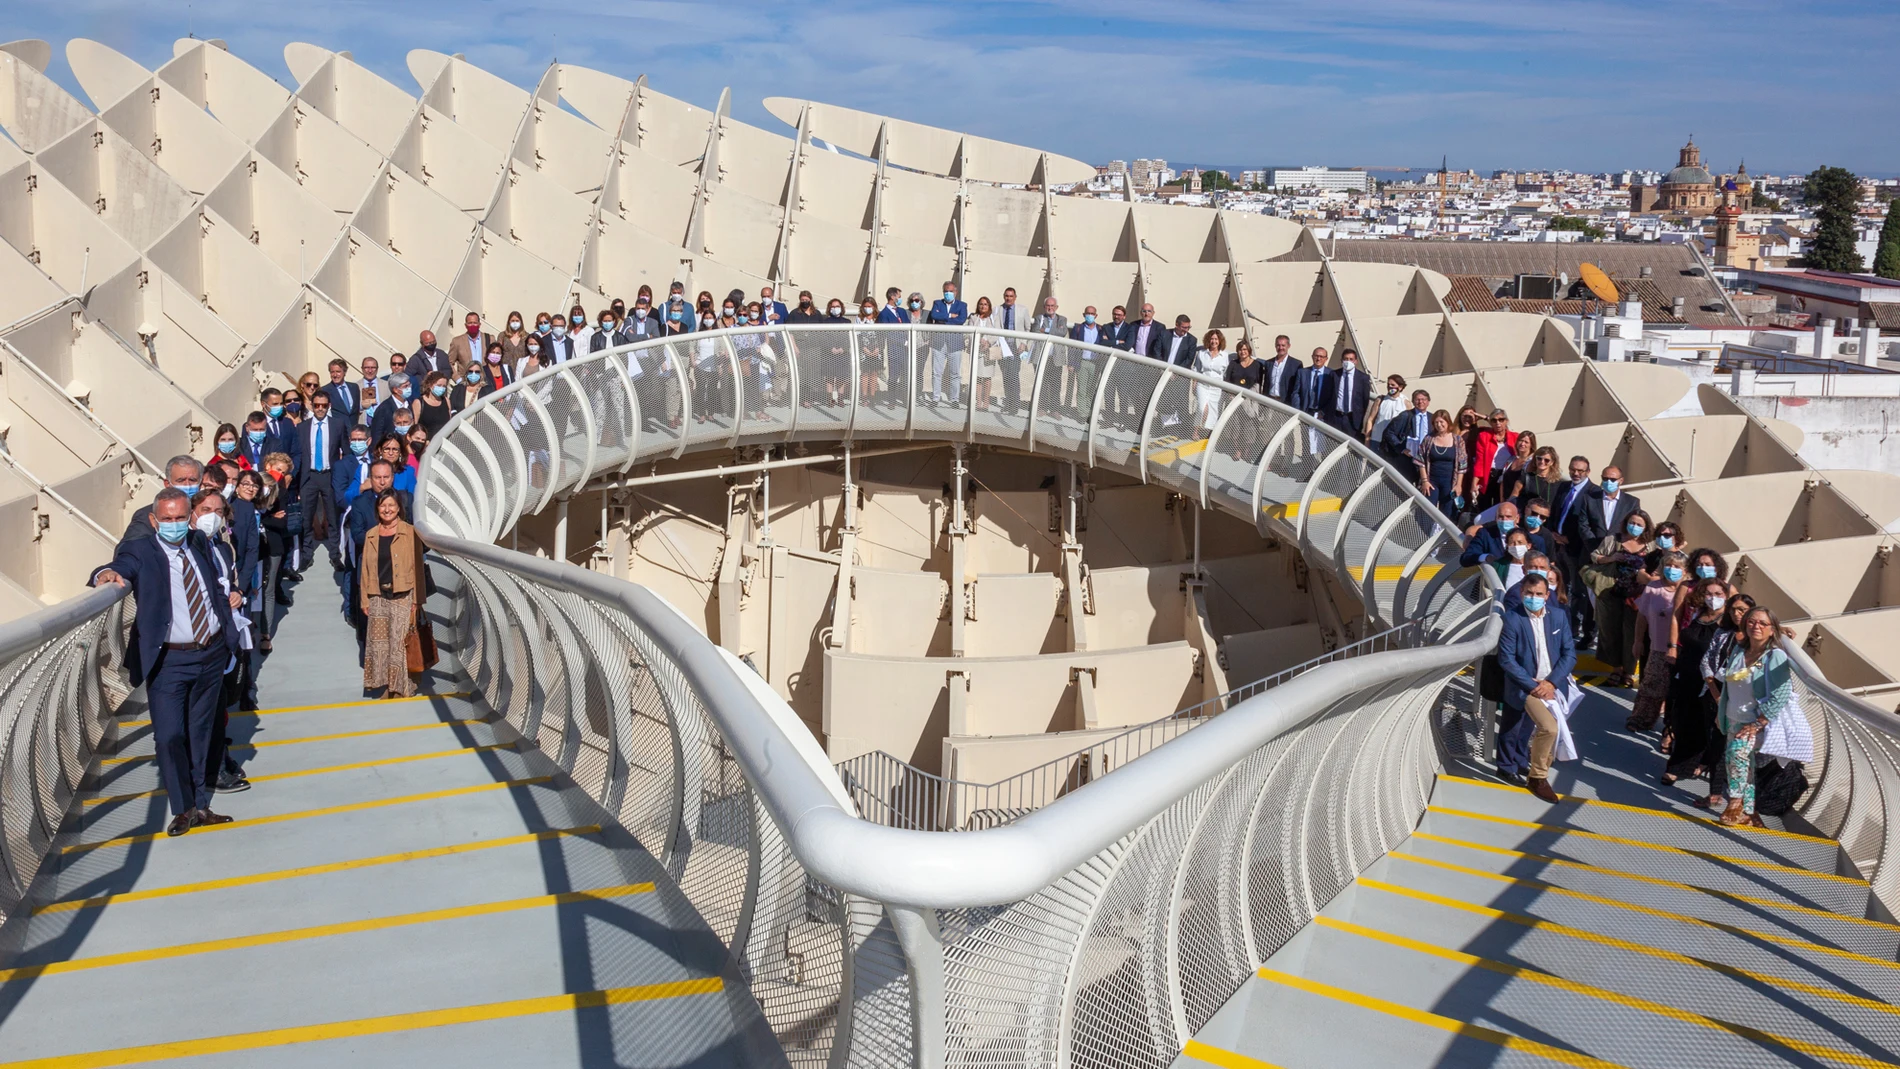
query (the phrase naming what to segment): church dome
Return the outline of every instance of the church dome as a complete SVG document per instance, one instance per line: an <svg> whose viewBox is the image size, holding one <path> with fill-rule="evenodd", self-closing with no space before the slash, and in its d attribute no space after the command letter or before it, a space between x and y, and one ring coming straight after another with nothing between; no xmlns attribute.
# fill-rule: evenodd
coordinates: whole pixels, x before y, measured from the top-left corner
<svg viewBox="0 0 1900 1069"><path fill-rule="evenodd" d="M1664 185L1712 185L1714 180L1710 173L1705 168L1698 166L1678 166L1670 171L1664 179Z"/></svg>

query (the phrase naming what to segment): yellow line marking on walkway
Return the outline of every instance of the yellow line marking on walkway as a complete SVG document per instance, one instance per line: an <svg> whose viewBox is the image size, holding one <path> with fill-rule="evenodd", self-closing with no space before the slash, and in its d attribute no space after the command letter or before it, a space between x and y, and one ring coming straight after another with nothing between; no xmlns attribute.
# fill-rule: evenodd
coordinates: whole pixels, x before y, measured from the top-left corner
<svg viewBox="0 0 1900 1069"><path fill-rule="evenodd" d="M551 841L566 837L596 835L601 830L599 825L587 825L402 852L173 886L108 894L89 898L54 901L32 911L35 915L65 912L237 887L246 887L265 883L473 852L515 845Z"/></svg>
<svg viewBox="0 0 1900 1069"><path fill-rule="evenodd" d="M1582 1069L1624 1069L1616 1064L1575 1051L1538 1042L1467 1022L1420 1010L1357 992L1271 969L1263 968L1256 971L1261 979L1450 1033L1465 1038L1489 1043L1502 1048L1551 1060Z"/></svg>
<svg viewBox="0 0 1900 1069"><path fill-rule="evenodd" d="M1277 519L1295 519L1301 514L1302 504L1297 501L1280 504L1263 505L1262 510L1264 515ZM1342 499L1335 497L1315 498L1311 503L1309 515L1338 512L1344 504Z"/></svg>
<svg viewBox="0 0 1900 1069"><path fill-rule="evenodd" d="M1633 872L1499 847L1415 831L1411 837L1475 851L1522 858L1550 865L1596 872L1618 878L1695 893L1735 903L1818 916L1860 925L1900 931L1900 925L1800 904L1693 885ZM1458 866L1417 855L1393 851L1391 856L1447 866L1476 875L1506 879L1521 879ZM1544 881L1522 878L1521 882L1543 886ZM1558 884L1551 888L1563 890Z"/></svg>
<svg viewBox="0 0 1900 1069"><path fill-rule="evenodd" d="M1403 577L1405 565L1396 564L1378 565L1374 571L1374 582L1396 582ZM1441 570L1442 564L1423 564L1413 574L1415 580L1429 580ZM1354 580L1362 580L1364 569L1360 565L1348 566L1348 571Z"/></svg>
<svg viewBox="0 0 1900 1069"><path fill-rule="evenodd" d="M228 714L230 719L257 717L287 713L316 711L369 706L398 706L417 701L426 701L437 698L447 699L473 696L474 691L458 691L438 694L418 694L406 699L368 699L343 702L284 707L247 712L235 711ZM149 718L135 721L121 721L116 725L121 728L132 728L150 725Z"/></svg>
<svg viewBox="0 0 1900 1069"><path fill-rule="evenodd" d="M1191 1058L1227 1069L1280 1069L1273 1064L1228 1050L1212 1046L1190 1039L1181 1052L1183 1056Z"/></svg>
<svg viewBox="0 0 1900 1069"><path fill-rule="evenodd" d="M1886 969L1900 969L1899 962L1789 937L1767 934L1722 923L1558 888L1554 890L1566 896L1590 901L1596 904L1669 920L1686 925L1712 929L1738 936L1875 965ZM1367 888L1478 914L1506 919L1531 927L1556 927L1572 932L1585 931L1523 914L1509 913L1428 892L1361 877L1356 883ZM1588 933L1594 942L1607 939Z"/></svg>
<svg viewBox="0 0 1900 1069"><path fill-rule="evenodd" d="M706 978L523 999L213 1037L1 1063L0 1069L96 1069L224 1053L259 1050L334 1039L350 1039L500 1019L600 1008L615 1005L722 992L721 978ZM339 1051L339 1061L348 1061L347 1055Z"/></svg>
<svg viewBox="0 0 1900 1069"><path fill-rule="evenodd" d="M649 881L587 890L533 896L264 933L67 960L0 970L0 983L102 968L233 950L276 945L326 937L392 929L442 921L522 911L531 909L605 900L653 892L655 885Z"/></svg>
<svg viewBox="0 0 1900 1069"><path fill-rule="evenodd" d="M248 818L230 823L193 828L188 834L193 835L274 824L283 822L465 795L501 789L542 784L550 781L552 776L539 776L366 801L330 807ZM167 838L164 831L124 836L102 841L75 843L62 848L60 854L75 854L104 848L131 845Z"/></svg>
<svg viewBox="0 0 1900 1069"><path fill-rule="evenodd" d="M1150 453L1147 458L1150 462L1160 464L1169 464L1204 452L1208 446L1208 439L1198 439L1172 446L1161 448Z"/></svg>
<svg viewBox="0 0 1900 1069"><path fill-rule="evenodd" d="M1786 838L1838 846L1837 841L1828 838L1771 828L1756 828L1747 826L1727 827L1707 818L1666 810L1569 795L1559 795L1560 800L1595 809L1610 809L1659 818L1677 820L1708 828L1748 833L1753 835ZM1439 779L1482 788L1524 794L1523 788L1471 778L1440 773Z"/></svg>
<svg viewBox="0 0 1900 1069"><path fill-rule="evenodd" d="M493 723L497 718L489 716L479 718L457 719L385 728L237 744L233 744L232 749L256 750L265 748L316 742L334 741L424 730ZM156 760L152 754L105 758L100 761L101 767L137 762L150 762Z"/></svg>
<svg viewBox="0 0 1900 1069"><path fill-rule="evenodd" d="M1799 979L1747 970L1734 966L1529 916L1496 909L1363 879L1355 882L1376 890L1416 898L1559 936L1592 943L1640 955L1712 971L1743 980L1771 985L1828 999L1870 1008L1900 1017L1900 1008L1885 1002L1850 994L1836 988L1807 983Z"/></svg>
<svg viewBox="0 0 1900 1069"><path fill-rule="evenodd" d="M1771 1044L1807 1055L1870 1069L1891 1069L1892 1064L1851 1051L1711 1017L1611 990L1570 980L1536 968L1480 957L1402 936L1365 927L1321 915L1313 919L1320 926L1480 970L1713 1030L1732 1034L1757 1043Z"/></svg>
<svg viewBox="0 0 1900 1069"><path fill-rule="evenodd" d="M462 748L307 769L249 776L250 782L257 783L338 772L388 766L419 761L499 750L512 750L516 748L515 742ZM166 790L161 788L147 791L85 798L81 802L82 807L166 795Z"/></svg>
<svg viewBox="0 0 1900 1069"><path fill-rule="evenodd" d="M1740 858L1708 852L1612 836L1559 825L1548 825L1439 806L1428 806L1426 811L1456 817L1556 833L1566 837L1576 837L1651 850L1695 857L1705 860L1755 869L1765 869L1802 875L1817 879L1842 882L1866 886L1866 880L1755 859Z"/></svg>

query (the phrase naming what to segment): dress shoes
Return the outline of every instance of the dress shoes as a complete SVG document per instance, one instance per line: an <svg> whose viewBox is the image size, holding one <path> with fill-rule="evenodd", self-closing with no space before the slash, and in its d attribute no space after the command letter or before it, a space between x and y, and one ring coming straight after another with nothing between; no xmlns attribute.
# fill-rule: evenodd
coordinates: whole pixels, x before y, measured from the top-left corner
<svg viewBox="0 0 1900 1069"><path fill-rule="evenodd" d="M230 823L234 821L233 817L218 814L205 808L200 808L193 811L191 815L191 826L195 827L204 826L212 826Z"/></svg>
<svg viewBox="0 0 1900 1069"><path fill-rule="evenodd" d="M243 775L226 771L221 773L216 782L213 790L217 793L236 793L250 789L252 785Z"/></svg>
<svg viewBox="0 0 1900 1069"><path fill-rule="evenodd" d="M1521 774L1512 770L1498 768L1495 775L1503 782L1515 786L1522 787L1526 785L1525 777Z"/></svg>
<svg viewBox="0 0 1900 1069"><path fill-rule="evenodd" d="M173 818L166 830L166 835L172 837L183 835L194 825L194 819L195 811L189 811Z"/></svg>
<svg viewBox="0 0 1900 1069"><path fill-rule="evenodd" d="M1546 779L1536 778L1530 778L1526 780L1526 785L1529 792L1539 799L1549 804L1555 804L1560 801L1560 797L1549 784Z"/></svg>

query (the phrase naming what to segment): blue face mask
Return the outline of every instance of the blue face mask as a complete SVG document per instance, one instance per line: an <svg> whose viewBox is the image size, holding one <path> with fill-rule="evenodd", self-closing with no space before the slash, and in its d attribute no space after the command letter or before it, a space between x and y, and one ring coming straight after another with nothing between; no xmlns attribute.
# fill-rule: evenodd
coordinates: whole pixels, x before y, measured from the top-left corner
<svg viewBox="0 0 1900 1069"><path fill-rule="evenodd" d="M671 321L678 322L682 320L683 314L681 310L677 309L674 309L669 312L669 318Z"/></svg>
<svg viewBox="0 0 1900 1069"><path fill-rule="evenodd" d="M1672 549L1675 544L1675 540L1673 536L1667 535L1658 535L1657 542L1658 547L1665 550Z"/></svg>
<svg viewBox="0 0 1900 1069"><path fill-rule="evenodd" d="M350 443L350 447L353 454L360 456L366 455L369 443L365 440L361 439L353 439Z"/></svg>
<svg viewBox="0 0 1900 1069"><path fill-rule="evenodd" d="M260 428L247 431L247 437L250 442L254 444L260 444L266 439L266 432Z"/></svg>
<svg viewBox="0 0 1900 1069"><path fill-rule="evenodd" d="M1516 528L1516 521L1501 518L1496 521L1498 530L1502 534L1508 534Z"/></svg>
<svg viewBox="0 0 1900 1069"><path fill-rule="evenodd" d="M1603 492L1607 494L1615 494L1618 490L1620 486L1620 481L1616 479L1604 479L1601 484Z"/></svg>
<svg viewBox="0 0 1900 1069"><path fill-rule="evenodd" d="M943 294L943 300L947 303L954 303L956 299L955 292L947 290Z"/></svg>
<svg viewBox="0 0 1900 1069"><path fill-rule="evenodd" d="M268 411L270 418L275 419L281 418L284 413L284 407L281 403L269 407Z"/></svg>
<svg viewBox="0 0 1900 1069"><path fill-rule="evenodd" d="M174 545L180 544L186 537L191 527L189 520L168 520L159 522L157 526L157 534L166 543Z"/></svg>
<svg viewBox="0 0 1900 1069"><path fill-rule="evenodd" d="M432 393L435 397L440 398L444 397L448 391L448 386L438 384L438 385L432 388Z"/></svg>
<svg viewBox="0 0 1900 1069"><path fill-rule="evenodd" d="M235 440L220 440L217 444L218 451L222 454L228 455L236 453L237 445Z"/></svg>
<svg viewBox="0 0 1900 1069"><path fill-rule="evenodd" d="M479 371L469 371L466 376L466 381L471 384L480 382L481 374Z"/></svg>
<svg viewBox="0 0 1900 1069"><path fill-rule="evenodd" d="M1543 524L1543 520L1542 516L1532 515L1525 518L1525 525L1528 530L1533 531L1539 530Z"/></svg>
<svg viewBox="0 0 1900 1069"><path fill-rule="evenodd" d="M178 485L173 487L185 494L189 500L194 498L199 489L198 484L190 484L186 485Z"/></svg>
<svg viewBox="0 0 1900 1069"><path fill-rule="evenodd" d="M1626 531L1629 536L1633 538L1639 538L1644 534L1645 528L1640 524L1634 523L1626 524Z"/></svg>
<svg viewBox="0 0 1900 1069"><path fill-rule="evenodd" d="M1683 571L1680 567L1672 566L1664 567L1663 574L1665 579L1671 583L1676 583L1681 581L1683 577Z"/></svg>
<svg viewBox="0 0 1900 1069"><path fill-rule="evenodd" d="M1524 571L1527 578L1531 576L1540 576L1548 579L1549 577L1545 570L1538 568L1526 568Z"/></svg>
<svg viewBox="0 0 1900 1069"><path fill-rule="evenodd" d="M1527 612L1534 614L1540 613L1545 609L1547 601L1545 597L1540 595L1525 595L1522 599L1522 603Z"/></svg>
<svg viewBox="0 0 1900 1069"><path fill-rule="evenodd" d="M1697 565L1695 569L1696 574L1699 579L1708 579L1715 578L1717 574L1716 568L1712 565Z"/></svg>
<svg viewBox="0 0 1900 1069"><path fill-rule="evenodd" d="M1094 313L1084 314L1084 322L1088 324L1093 324L1097 322L1097 317Z"/></svg>

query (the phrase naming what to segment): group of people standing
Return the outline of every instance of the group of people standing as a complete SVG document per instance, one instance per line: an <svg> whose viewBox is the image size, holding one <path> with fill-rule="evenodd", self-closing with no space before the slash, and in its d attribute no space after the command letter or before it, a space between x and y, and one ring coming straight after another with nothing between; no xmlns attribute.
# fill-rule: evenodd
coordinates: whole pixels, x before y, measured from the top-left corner
<svg viewBox="0 0 1900 1069"><path fill-rule="evenodd" d="M1558 797L1547 782L1560 719L1578 698L1572 679L1579 650L1592 649L1607 670L1604 687L1635 690L1625 730L1644 734L1662 720L1663 785L1703 778L1710 788L1701 804L1721 813L1723 824L1761 824L1760 812L1784 813L1807 785L1800 766L1812 758L1812 734L1793 696L1792 664L1778 643L1785 632L1774 613L1731 585L1726 558L1712 547L1689 548L1679 523L1653 520L1612 464L1594 481L1588 457L1570 457L1566 478L1557 479L1554 450L1536 447L1531 431L1512 432L1503 411L1468 426L1477 442L1454 432L1442 409L1424 445L1492 458L1487 480L1465 480L1446 514L1469 520L1460 565L1497 569L1505 618L1494 670L1480 675L1485 698L1501 702L1497 764L1499 775L1551 803ZM1437 454L1415 449L1425 481L1441 481ZM1526 457L1527 463L1496 462L1496 457Z"/></svg>

